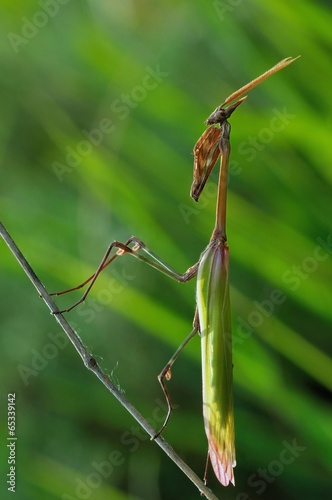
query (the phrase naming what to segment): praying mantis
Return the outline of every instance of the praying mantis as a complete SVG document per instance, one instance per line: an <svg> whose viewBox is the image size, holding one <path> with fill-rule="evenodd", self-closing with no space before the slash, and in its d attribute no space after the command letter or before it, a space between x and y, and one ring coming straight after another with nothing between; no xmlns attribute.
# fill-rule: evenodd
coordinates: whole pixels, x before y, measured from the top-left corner
<svg viewBox="0 0 332 500"><path fill-rule="evenodd" d="M229 251L226 234L226 214L227 180L230 151L230 139L231 127L228 120L237 107L247 98L245 94L273 74L294 62L297 58L286 58L258 77L231 94L208 118L205 122L208 127L198 140L194 148L194 170L190 196L197 202L212 171L219 157L221 158L217 195L215 224L210 241L197 262L183 273L179 273L156 255L140 240L133 236L125 242L113 241L109 246L95 273L81 284L73 288L52 295L59 295L80 289L89 283L84 295L74 304L63 312L69 312L84 301L100 273L118 257L127 254L131 255L183 284L197 276L196 299L196 309L193 322L193 329L177 350L157 377L167 401L168 409L163 425L153 438L157 437L166 427L172 412L171 399L165 382L171 378L171 368L181 351L197 332L201 338L203 406L203 415L205 430L208 442L208 456L216 476L222 485L235 484L233 469L236 465L234 431L233 390L233 376L229 279Z"/></svg>

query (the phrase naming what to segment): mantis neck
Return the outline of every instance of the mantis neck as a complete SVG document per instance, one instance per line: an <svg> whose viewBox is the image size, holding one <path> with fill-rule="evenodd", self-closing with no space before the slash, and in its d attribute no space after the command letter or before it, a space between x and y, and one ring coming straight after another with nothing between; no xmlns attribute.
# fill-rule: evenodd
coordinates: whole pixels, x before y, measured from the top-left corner
<svg viewBox="0 0 332 500"><path fill-rule="evenodd" d="M221 125L220 149L221 151L221 162L219 176L217 198L215 227L211 239L217 238L226 241L226 212L227 192L228 170L230 151L230 135L231 127L229 123L226 119Z"/></svg>

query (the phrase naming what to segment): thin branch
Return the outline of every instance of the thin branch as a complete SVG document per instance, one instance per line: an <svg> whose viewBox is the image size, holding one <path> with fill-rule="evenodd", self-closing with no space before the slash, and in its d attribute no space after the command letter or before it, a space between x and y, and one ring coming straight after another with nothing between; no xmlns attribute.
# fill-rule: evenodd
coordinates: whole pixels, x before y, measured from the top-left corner
<svg viewBox="0 0 332 500"><path fill-rule="evenodd" d="M86 349L78 335L70 325L64 316L60 313L57 306L11 237L0 221L0 234L32 283L50 310L54 317L68 337L83 361L86 368L92 371L111 393L120 403L133 417L148 434L151 438L155 435L156 431L123 395L100 367L92 354ZM211 491L203 482L175 452L171 446L165 441L163 437L159 436L154 441L196 486L201 494L205 496L208 500L219 500Z"/></svg>

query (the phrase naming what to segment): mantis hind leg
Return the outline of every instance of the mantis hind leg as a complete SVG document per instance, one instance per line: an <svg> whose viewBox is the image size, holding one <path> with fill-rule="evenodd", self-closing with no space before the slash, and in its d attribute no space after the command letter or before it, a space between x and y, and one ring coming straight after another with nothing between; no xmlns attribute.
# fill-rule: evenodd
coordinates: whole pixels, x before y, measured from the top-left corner
<svg viewBox="0 0 332 500"><path fill-rule="evenodd" d="M158 376L158 380L160 384L166 399L168 409L166 417L164 422L160 429L151 439L153 440L157 438L163 431L167 425L171 415L173 408L169 392L166 386L165 381L171 380L171 369L174 363L182 351L189 342L199 331L199 326L198 313L196 308L193 324L193 329L190 333L181 344L168 362Z"/></svg>

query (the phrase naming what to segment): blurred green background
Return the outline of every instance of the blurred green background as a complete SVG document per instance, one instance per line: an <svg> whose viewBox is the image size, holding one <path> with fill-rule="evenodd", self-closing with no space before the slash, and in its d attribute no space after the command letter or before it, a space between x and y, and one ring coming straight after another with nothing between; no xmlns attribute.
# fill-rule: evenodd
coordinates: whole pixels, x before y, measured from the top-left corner
<svg viewBox="0 0 332 500"><path fill-rule="evenodd" d="M198 205L189 198L193 163L192 148L205 127L203 121L226 96L285 57L303 55L298 61L259 86L232 117L232 161L229 179L228 238L231 254L231 290L234 345L235 408L237 461L235 487L222 488L210 472L210 487L219 499L329 499L328 463L331 458L331 422L328 405L331 376L328 353L332 314L330 288L332 276L331 189L331 85L332 15L327 1L171 1L15 1L2 1L1 32L1 219L49 291L61 290L77 284L95 270L108 244L114 239L124 241L133 233L181 273L196 261L210 238L214 217L217 170L212 176ZM3 242L0 242L1 290L1 470L7 473L6 422L7 393L16 392L17 430L17 460L16 499L199 499L195 487L145 434L81 362ZM156 376L190 330L195 306L195 282L181 285L127 256L102 275L86 303L67 317L80 330L81 338L133 404L158 427L161 423L164 401ZM163 436L199 475L203 475L207 448L201 413L200 345L196 337L174 366L169 388L177 408ZM79 292L58 299L59 308L69 306L81 296ZM103 478L96 470L105 461L112 465ZM12 498L2 477L0 498Z"/></svg>

